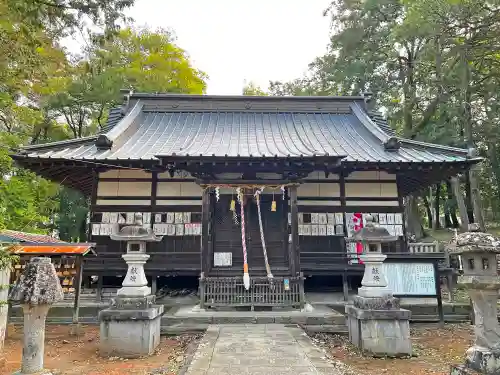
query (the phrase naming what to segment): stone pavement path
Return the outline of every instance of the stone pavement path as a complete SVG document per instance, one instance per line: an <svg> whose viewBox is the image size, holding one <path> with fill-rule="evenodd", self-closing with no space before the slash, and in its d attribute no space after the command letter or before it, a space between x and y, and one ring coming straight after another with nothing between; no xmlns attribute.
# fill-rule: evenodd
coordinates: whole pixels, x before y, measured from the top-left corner
<svg viewBox="0 0 500 375"><path fill-rule="evenodd" d="M342 375L339 370L325 358L325 354L314 346L303 330L297 327L287 327L281 324L248 324L246 325L211 325L206 332L187 370L185 375L268 375Z"/></svg>

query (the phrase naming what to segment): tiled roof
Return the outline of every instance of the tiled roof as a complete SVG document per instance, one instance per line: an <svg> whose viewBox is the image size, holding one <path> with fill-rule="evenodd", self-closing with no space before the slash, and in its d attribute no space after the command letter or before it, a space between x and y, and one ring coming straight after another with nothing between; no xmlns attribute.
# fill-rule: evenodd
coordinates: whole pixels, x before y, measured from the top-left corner
<svg viewBox="0 0 500 375"><path fill-rule="evenodd" d="M58 142L39 146L25 147L24 156L30 158L100 161L126 159L156 160L156 156L184 155L262 157L317 156L321 155L338 156L344 162L450 162L467 160L467 150L396 138L394 133L380 114L375 112L368 113L364 108L362 98L288 97L222 97L136 94L131 97L130 109L125 117L119 119L118 112L113 112L114 122L107 132L95 137L78 140ZM399 148L389 150L385 144L390 140L399 142Z"/></svg>
<svg viewBox="0 0 500 375"><path fill-rule="evenodd" d="M4 241L15 242L40 243L65 243L65 242L55 238L48 235L27 233L18 231L10 230L0 230L0 243L4 238Z"/></svg>
<svg viewBox="0 0 500 375"><path fill-rule="evenodd" d="M107 120L105 126L101 129L100 133L104 134L106 133L116 126L119 122L124 116L122 112L122 107L115 107L110 109Z"/></svg>

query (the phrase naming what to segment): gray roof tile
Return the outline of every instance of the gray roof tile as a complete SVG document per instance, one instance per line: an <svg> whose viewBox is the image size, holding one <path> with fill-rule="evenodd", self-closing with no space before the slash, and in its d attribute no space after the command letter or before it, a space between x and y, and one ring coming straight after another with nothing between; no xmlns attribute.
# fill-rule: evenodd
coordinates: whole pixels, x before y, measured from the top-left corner
<svg viewBox="0 0 500 375"><path fill-rule="evenodd" d="M94 160L139 159L153 160L158 156L185 155L258 157L263 156L289 157L324 155L343 157L343 162L432 162L465 161L467 157L466 150L400 139L401 147L396 151L389 151L384 148L384 142L395 135L379 113L368 113L353 99L350 107L342 107L342 113L322 110L315 104L310 105L302 99L299 111L288 110L294 99L286 98L287 111L271 110L263 107L247 110L243 108L217 110L211 103L208 108L175 109L177 105L167 105L172 100L179 100L179 96L162 97L162 105L135 107L124 119L118 111L112 110L104 136L109 135L114 141L111 149L98 149L95 144L96 137L25 148L25 152L29 157ZM243 97L244 104L253 98Z"/></svg>

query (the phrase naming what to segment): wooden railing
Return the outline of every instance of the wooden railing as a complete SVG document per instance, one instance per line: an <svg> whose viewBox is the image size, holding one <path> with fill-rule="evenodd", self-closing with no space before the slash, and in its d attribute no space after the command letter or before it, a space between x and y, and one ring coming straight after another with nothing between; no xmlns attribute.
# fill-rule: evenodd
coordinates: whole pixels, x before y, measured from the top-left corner
<svg viewBox="0 0 500 375"><path fill-rule="evenodd" d="M295 277L274 277L271 283L267 277L251 277L250 289L246 290L241 276L235 277L200 277L200 304L201 308L214 307L249 307L252 309L257 306L274 307L289 307L302 308L305 302L303 285L304 281L302 275Z"/></svg>

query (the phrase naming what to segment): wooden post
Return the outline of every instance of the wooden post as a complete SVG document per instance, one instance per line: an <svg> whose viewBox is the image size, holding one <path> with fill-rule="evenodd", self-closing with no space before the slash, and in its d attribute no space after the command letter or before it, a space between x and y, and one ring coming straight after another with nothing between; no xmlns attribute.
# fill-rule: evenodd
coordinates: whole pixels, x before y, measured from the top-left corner
<svg viewBox="0 0 500 375"><path fill-rule="evenodd" d="M402 228L403 236L402 240L403 248L402 246L403 251L408 252L409 252L406 225L406 213L404 207L404 202L400 187L400 180L399 176L396 176L396 180L398 196L398 203L401 211L402 219Z"/></svg>
<svg viewBox="0 0 500 375"><path fill-rule="evenodd" d="M345 270L342 274L343 289L344 301L348 301L349 290L348 277L348 276Z"/></svg>
<svg viewBox="0 0 500 375"><path fill-rule="evenodd" d="M344 243L343 241L344 247L344 257L343 262L345 267L348 263L348 258L347 245L345 239L347 236L346 210L346 191L345 178L347 174L345 171L341 171L339 175L339 186L340 200L340 204L342 215L343 221Z"/></svg>
<svg viewBox="0 0 500 375"><path fill-rule="evenodd" d="M151 291L152 295L156 295L157 289L157 277L156 275L152 275L151 278Z"/></svg>
<svg viewBox="0 0 500 375"><path fill-rule="evenodd" d="M438 263L436 260L433 264L434 269L435 287L436 291L437 305L439 320L439 327L442 328L444 327L444 314L443 307L441 290L440 275L439 270Z"/></svg>
<svg viewBox="0 0 500 375"><path fill-rule="evenodd" d="M101 302L102 293L103 285L103 275L101 274L99 275L98 276L97 285L96 298L96 302Z"/></svg>
<svg viewBox="0 0 500 375"><path fill-rule="evenodd" d="M299 245L298 224L298 217L297 186L293 185L289 187L291 220L291 243L288 248L289 254L289 261L290 269L292 276L297 276L297 273L300 268L300 249ZM297 259L299 263L297 265Z"/></svg>
<svg viewBox="0 0 500 375"><path fill-rule="evenodd" d="M201 264L200 265L202 274L208 275L210 268L211 263L209 251L209 239L210 211L211 207L210 202L210 192L208 188L203 190L202 201L202 231L200 259Z"/></svg>
<svg viewBox="0 0 500 375"><path fill-rule="evenodd" d="M76 256L76 265L77 269L76 278L76 286L74 283L75 291L74 304L73 308L72 325L70 331L70 335L79 335L80 331L79 320L79 315L80 299L81 289L83 270L83 256Z"/></svg>
<svg viewBox="0 0 500 375"><path fill-rule="evenodd" d="M458 208L460 213L461 221L461 227L463 231L467 231L469 223L467 211L463 195L461 194L459 181L457 177L453 177L450 179L454 195L457 202Z"/></svg>

